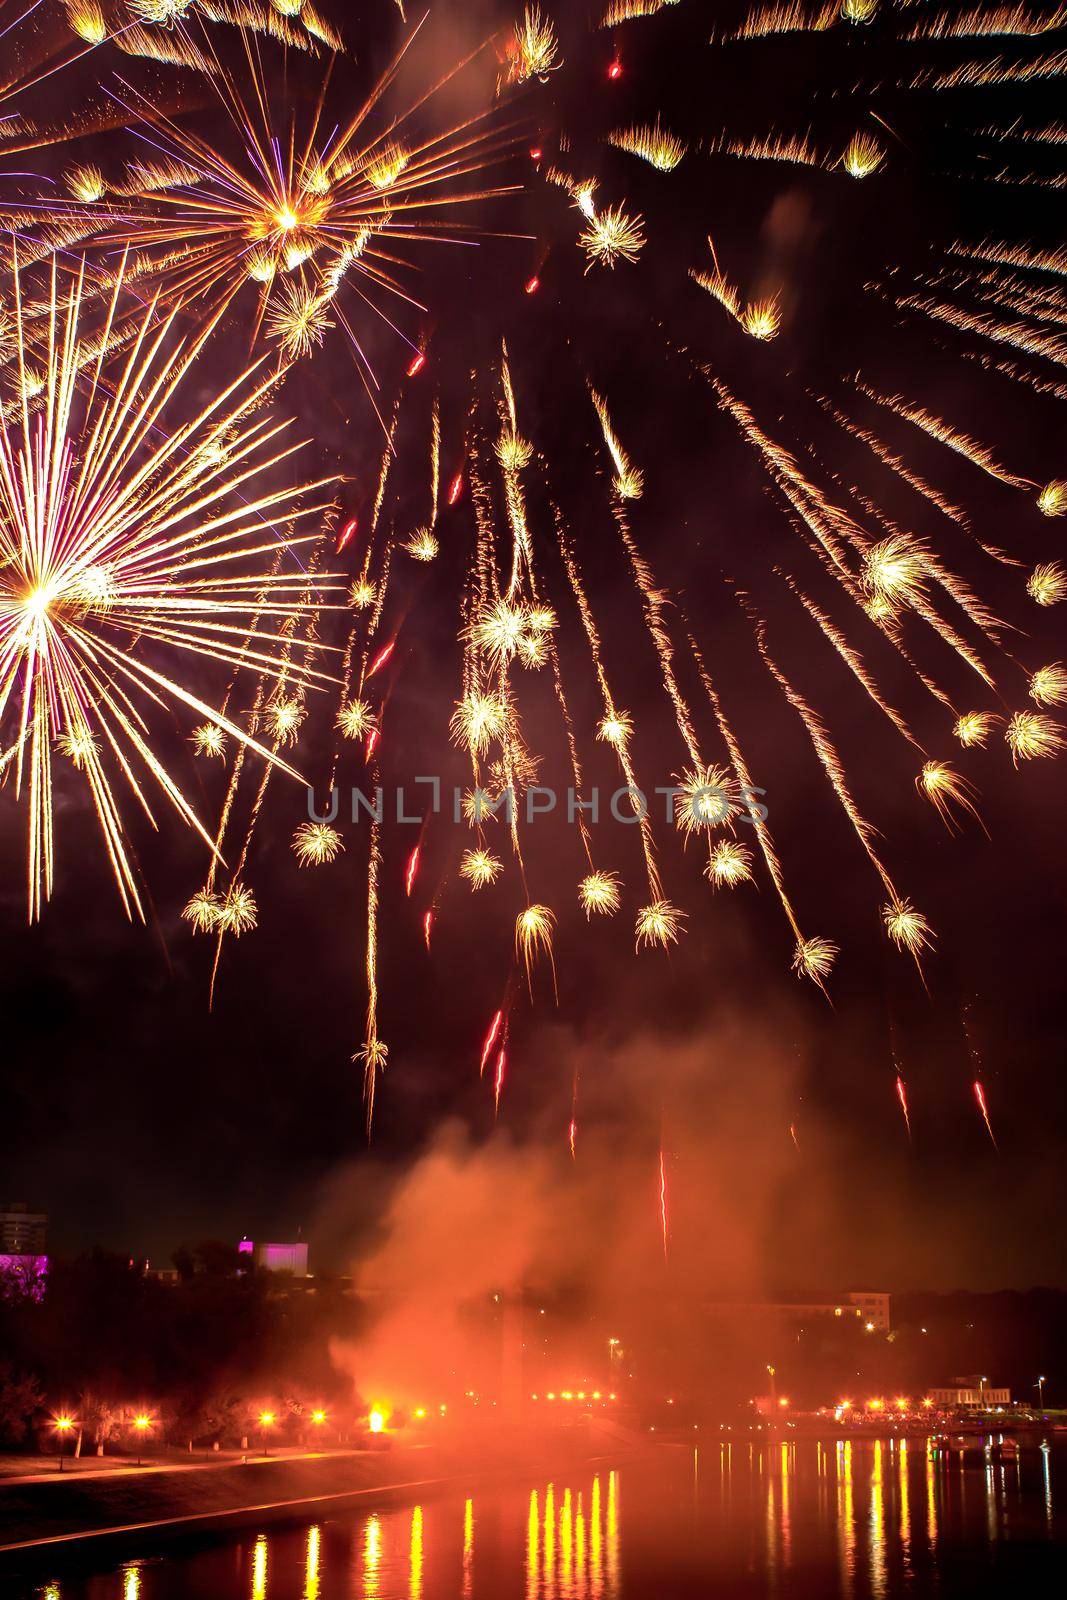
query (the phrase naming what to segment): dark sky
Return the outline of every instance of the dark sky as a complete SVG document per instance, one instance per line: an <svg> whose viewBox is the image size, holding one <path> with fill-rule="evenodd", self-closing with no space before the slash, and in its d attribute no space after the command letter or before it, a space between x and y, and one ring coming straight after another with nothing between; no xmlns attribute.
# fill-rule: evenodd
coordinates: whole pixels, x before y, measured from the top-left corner
<svg viewBox="0 0 1067 1600"><path fill-rule="evenodd" d="M689 915L687 936L669 956L631 951L641 866L633 829L602 823L597 848L628 886L621 916L588 930L574 900L581 864L574 832L556 819L528 830L530 890L557 911L558 1011L542 971L534 1011L513 976L512 926L523 897L514 869L474 903L454 872L466 832L439 818L426 833L417 891L406 900L402 875L417 829L385 828L381 928L381 1030L391 1049L368 1156L354 1053L362 1033L367 824L345 830L347 852L330 868L299 872L288 845L307 803L298 786L273 781L246 873L260 902L260 928L224 953L216 1011L206 1013L208 950L177 916L204 873L202 849L165 816L158 840L133 831L155 915L149 929L125 926L81 793L64 779L57 803L58 885L41 926L24 926L21 819L6 789L0 822L9 869L3 903L0 1189L50 1211L53 1247L71 1252L97 1242L163 1259L181 1239L311 1233L324 1264L339 1264L382 1193L449 1115L468 1120L476 1141L492 1134L492 1099L476 1074L482 1034L510 982L510 1067L501 1118L518 1144L565 1141L577 1064L580 1128L644 1154L652 1203L658 1147L668 1149L681 1226L712 1241L714 1219L684 1211L693 1166L750 1148L763 1199L751 1242L768 1282L869 1281L895 1289L1063 1283L1065 1262L1054 1225L1064 1161L1062 765L1040 762L1014 773L1002 740L964 758L941 708L815 562L693 362L711 366L838 499L851 483L933 546L1009 624L1004 651L988 648L1002 700L911 621L905 641L963 710L1023 707L1027 673L1060 653L1057 618L1027 603L1022 586L1032 562L1055 557L1063 533L1033 503L886 414L879 433L971 515L976 534L1027 564L1003 568L836 429L811 397L821 392L857 408L850 373L944 415L1039 483L1063 472L1062 405L960 357L981 344L895 313L866 284L904 293L953 238L1056 239L1046 193L957 176L990 170L989 153L970 129L1050 119L1053 95L1036 87L918 96L891 88L920 63L991 54L983 46L895 46L885 28L710 50L709 17L736 11L693 4L619 33L623 78L607 80L611 35L564 29L564 68L517 102L525 124L505 176L527 192L476 208L480 225L532 239L484 239L478 249L408 246L428 315L400 314L410 339L428 338L428 368L406 391L388 519L400 536L425 518L429 401L441 393L446 482L460 456L473 391L481 425L493 424L492 364L508 338L524 431L545 459L530 475L531 518L544 590L560 614L560 661L590 781L614 789L614 761L590 738L598 713L590 665L553 543L549 495L563 508L594 603L616 699L635 716L637 766L650 787L679 771L684 757L614 527L587 379L608 395L618 431L647 478L632 527L659 580L693 626L760 786L803 926L842 945L829 1003L789 973L792 940L768 882L713 896L690 849L658 828L667 892ZM402 626L389 672L382 769L388 786L425 771L464 781L446 726L459 681L458 616L473 527L468 495L441 523L442 556L426 571L399 557L382 637ZM827 723L893 875L938 931L925 988L880 932L881 888L817 765L802 725L760 665L734 586L767 618L771 650ZM311 444L306 467L343 470L345 507L367 523L381 438L347 351L333 342L285 388ZM932 755L955 761L979 789L982 820L951 838L913 787L920 760L877 712L773 570L789 570L839 619ZM573 148L559 163L645 216L649 242L639 264L583 276L576 212L535 174L528 147L553 151L564 128ZM810 128L821 147L840 149L873 111L890 126L888 171L859 185L839 173L711 157L701 141ZM786 320L778 340L757 346L686 275L707 265L710 232L728 275L754 294L781 291ZM602 145L607 130L657 113L692 147L677 172L661 175ZM567 782L560 721L546 674L521 676L522 726L549 782ZM389 405L411 353L368 313L367 336ZM328 768L332 701L311 717L298 750L300 769L321 785ZM214 817L223 774L193 763L177 724L159 736ZM371 19L357 65L336 67L333 94L381 65L396 19ZM961 1016L967 1004L999 1150L979 1119ZM696 678L680 666L710 760L723 755ZM447 15L413 73L462 44ZM891 1038L910 1093L912 1143L895 1100ZM121 145L122 130L80 140L105 163ZM422 948L420 915L439 894L432 955ZM217 347L237 362L246 336L238 316ZM226 685L194 664L199 689L219 696Z"/></svg>

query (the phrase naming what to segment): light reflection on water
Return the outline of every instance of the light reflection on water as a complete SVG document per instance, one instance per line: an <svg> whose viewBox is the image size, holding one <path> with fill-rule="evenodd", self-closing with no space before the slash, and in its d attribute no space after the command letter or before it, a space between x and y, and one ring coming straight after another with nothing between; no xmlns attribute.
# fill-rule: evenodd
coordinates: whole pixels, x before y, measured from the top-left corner
<svg viewBox="0 0 1067 1600"><path fill-rule="evenodd" d="M977 1592L983 1583L1003 1594L1040 1582L1067 1529L1054 1497L1059 1456L1049 1445L1025 1445L1016 1459L945 1452L926 1439L718 1442L710 1447L663 1446L618 1468L577 1466L534 1484L508 1484L386 1509L177 1546L90 1576L79 1574L11 1591L38 1600L463 1600L692 1600L714 1593L796 1600L858 1600Z"/></svg>

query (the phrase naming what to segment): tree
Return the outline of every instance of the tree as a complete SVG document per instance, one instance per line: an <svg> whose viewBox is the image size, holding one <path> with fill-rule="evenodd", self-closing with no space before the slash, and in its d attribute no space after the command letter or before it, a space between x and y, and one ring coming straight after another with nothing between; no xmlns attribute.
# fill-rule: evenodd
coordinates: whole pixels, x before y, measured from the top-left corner
<svg viewBox="0 0 1067 1600"><path fill-rule="evenodd" d="M41 1407L43 1400L43 1392L37 1379L31 1375L18 1372L10 1364L4 1363L0 1368L0 1442L15 1445L23 1443L34 1415Z"/></svg>

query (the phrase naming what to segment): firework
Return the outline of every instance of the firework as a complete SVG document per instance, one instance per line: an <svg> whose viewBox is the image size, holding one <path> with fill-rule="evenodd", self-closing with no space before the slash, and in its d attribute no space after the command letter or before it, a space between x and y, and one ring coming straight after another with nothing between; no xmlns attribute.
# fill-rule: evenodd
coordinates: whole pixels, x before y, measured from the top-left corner
<svg viewBox="0 0 1067 1600"><path fill-rule="evenodd" d="M416 844L409 857L404 879L406 896L410 898L417 877L421 854L421 846Z"/></svg>
<svg viewBox="0 0 1067 1600"><path fill-rule="evenodd" d="M880 143L870 135L860 132L853 137L842 156L842 164L846 172L854 178L861 179L876 172L884 165L885 155Z"/></svg>
<svg viewBox="0 0 1067 1600"><path fill-rule="evenodd" d="M558 41L553 24L536 5L527 5L522 18L515 26L510 49L510 80L515 83L523 83L534 77L544 79L561 65Z"/></svg>
<svg viewBox="0 0 1067 1600"><path fill-rule="evenodd" d="M743 881L753 881L752 866L752 852L739 843L729 840L719 840L713 846L710 852L705 874L714 887L734 887Z"/></svg>
<svg viewBox="0 0 1067 1600"><path fill-rule="evenodd" d="M680 164L686 152L686 145L675 136L663 128L658 117L654 125L640 125L614 131L608 137L608 142L615 147L634 155L647 162L661 172L670 172Z"/></svg>
<svg viewBox="0 0 1067 1600"><path fill-rule="evenodd" d="M954 734L964 748L985 748L990 733L997 719L992 713L968 712L958 717L953 729Z"/></svg>
<svg viewBox="0 0 1067 1600"><path fill-rule="evenodd" d="M580 234L578 243L587 253L587 272L596 264L613 269L618 261L635 263L646 242L643 230L643 218L639 216L632 217L619 205L594 214L587 229Z"/></svg>
<svg viewBox="0 0 1067 1600"><path fill-rule="evenodd" d="M528 987L532 995L532 972L534 963L541 955L547 958L553 972L553 984L555 977L552 949L553 933L556 921L554 913L544 905L534 904L526 907L516 920L515 933L516 954L521 957L525 967Z"/></svg>
<svg viewBox="0 0 1067 1600"><path fill-rule="evenodd" d="M487 885L492 885L504 869L501 860L486 849L466 849L462 855L459 870L460 876L466 879L475 890Z"/></svg>
<svg viewBox="0 0 1067 1600"><path fill-rule="evenodd" d="M503 1010L498 1010L494 1015L484 1041L481 1055L480 1068L480 1074L484 1074L484 1070L499 1036L505 1019Z"/></svg>
<svg viewBox="0 0 1067 1600"><path fill-rule="evenodd" d="M227 743L225 733L219 725L212 723L204 723L193 730L190 740L197 755L221 759L225 756Z"/></svg>
<svg viewBox="0 0 1067 1600"><path fill-rule="evenodd" d="M1059 662L1040 668L1032 674L1029 686L1030 697L1040 706L1063 705L1067 700L1067 672Z"/></svg>
<svg viewBox="0 0 1067 1600"><path fill-rule="evenodd" d="M911 1139L911 1126L906 1087L903 1080L898 1074L896 1078L896 1093L904 1119L909 1140Z"/></svg>
<svg viewBox="0 0 1067 1600"><path fill-rule="evenodd" d="M729 826L743 808L736 784L727 769L716 764L696 770L688 770L674 779L679 788L675 795L675 817L677 826L685 833L687 839L694 832L722 826Z"/></svg>
<svg viewBox="0 0 1067 1600"><path fill-rule="evenodd" d="M968 780L954 770L949 763L933 760L925 763L916 781L917 790L931 801L950 833L955 831L954 806L967 811L980 821L978 813L973 803L976 792Z"/></svg>
<svg viewBox="0 0 1067 1600"><path fill-rule="evenodd" d="M665 1150L661 1148L659 1154L659 1208L662 1243L665 1263L669 1258L669 1207Z"/></svg>
<svg viewBox="0 0 1067 1600"><path fill-rule="evenodd" d="M273 78L245 36L243 69L232 73L214 53L196 50L182 26L161 28L162 15L145 16L136 47L158 59L181 59L212 76L229 126L215 143L166 114L128 81L111 93L141 144L156 152L150 162L133 161L111 194L95 169L83 168L71 179L71 198L43 197L35 202L45 252L75 235L104 273L113 257L131 251L130 273L174 302L195 298L211 307L227 307L250 283L260 295L256 323L288 361L311 354L335 325L342 325L363 361L347 307L376 309L375 293L415 304L396 279L397 247L451 234L447 216L456 205L482 199L490 192L470 182L507 143L488 111L416 143L396 137L406 119L399 115L374 134L373 117L396 78L417 28L354 116L331 128L325 113L328 76L307 126L299 127L287 74ZM325 21L305 5L299 24L339 48ZM422 93L419 108L449 84L458 67ZM246 27L257 15L282 21L270 8L244 9L239 19ZM170 0L140 0L148 9L170 11ZM114 34L125 49L135 46L129 27Z"/></svg>
<svg viewBox="0 0 1067 1600"><path fill-rule="evenodd" d="M486 754L493 741L503 738L507 725L508 712L504 701L497 695L471 692L458 702L451 722L452 734L456 743L464 745L474 754Z"/></svg>
<svg viewBox="0 0 1067 1600"><path fill-rule="evenodd" d="M358 698L349 701L342 706L337 719L337 725L346 739L357 740L364 739L373 730L377 728L377 719L369 702Z"/></svg>
<svg viewBox="0 0 1067 1600"><path fill-rule="evenodd" d="M414 559L423 562L428 562L433 560L439 552L439 543L436 537L429 528L424 527L417 530L401 548Z"/></svg>
<svg viewBox="0 0 1067 1600"><path fill-rule="evenodd" d="M643 473L632 464L615 431L604 399L594 391L591 391L591 398L600 421L604 440L614 463L616 475L613 481L613 488L619 497L625 499L637 499L643 494Z"/></svg>
<svg viewBox="0 0 1067 1600"><path fill-rule="evenodd" d="M882 916L887 933L898 949L905 949L914 956L932 946L933 934L925 917L911 906L910 901L893 901L882 908Z"/></svg>
<svg viewBox="0 0 1067 1600"><path fill-rule="evenodd" d="M1057 561L1036 565L1026 585L1027 594L1039 605L1045 607L1059 603L1067 594L1067 573Z"/></svg>
<svg viewBox="0 0 1067 1600"><path fill-rule="evenodd" d="M339 832L328 824L307 822L300 825L293 836L292 847L301 867L331 863L344 849L344 844Z"/></svg>
<svg viewBox="0 0 1067 1600"><path fill-rule="evenodd" d="M163 406L181 406L186 379L211 329L188 345L176 340L172 313L148 336L152 310L144 312L123 383L113 394L101 380L98 356L87 399L78 391L84 356L79 342L83 281L80 274L62 299L53 276L47 310L49 335L43 378L48 403L38 417L25 404L0 418L0 718L12 707L23 737L16 763L16 792L29 788L29 911L33 919L51 892L53 865L51 750L64 733L89 732L82 769L124 907L140 916L141 901L107 755L151 818L150 802L134 765L140 763L184 821L213 843L152 743L145 713L165 701L188 709L269 761L290 769L242 728L145 659L130 639L152 641L179 663L192 657L278 674L279 629L322 601L304 598L304 579L262 573L262 557L314 537L269 530L270 517L319 514L322 503L298 508L292 490L257 491L256 475L289 459L298 447L280 442L286 424L256 414L268 386L253 368L233 380L203 411L156 428ZM243 462L244 497L233 505L232 463ZM232 432L235 442L221 462L209 445ZM26 340L20 296L15 297L21 356ZM307 685L325 676L305 667L292 675Z"/></svg>
<svg viewBox="0 0 1067 1600"><path fill-rule="evenodd" d="M1039 510L1048 517L1063 515L1067 510L1067 481L1056 480L1051 482L1042 489L1037 502Z"/></svg>
<svg viewBox="0 0 1067 1600"><path fill-rule="evenodd" d="M588 921L596 913L602 915L613 915L619 908L621 901L621 884L617 874L603 871L594 871L583 878L579 886L579 899Z"/></svg>
<svg viewBox="0 0 1067 1600"><path fill-rule="evenodd" d="M974 1094L987 1131L994 1148L998 1148L996 1139L992 1128L987 1101L983 1085L979 1080L975 1080L973 1084Z"/></svg>
<svg viewBox="0 0 1067 1600"><path fill-rule="evenodd" d="M1054 756L1067 746L1067 732L1062 725L1047 715L1026 711L1019 711L1008 720L1005 735L1015 766L1021 761Z"/></svg>
<svg viewBox="0 0 1067 1600"><path fill-rule="evenodd" d="M643 908L638 912L635 927L636 948L659 946L665 948L672 943L677 943L682 924L686 919L686 914L662 898Z"/></svg>
<svg viewBox="0 0 1067 1600"><path fill-rule="evenodd" d="M794 952L792 967L795 973L820 982L828 976L839 953L839 946L820 936L799 940Z"/></svg>

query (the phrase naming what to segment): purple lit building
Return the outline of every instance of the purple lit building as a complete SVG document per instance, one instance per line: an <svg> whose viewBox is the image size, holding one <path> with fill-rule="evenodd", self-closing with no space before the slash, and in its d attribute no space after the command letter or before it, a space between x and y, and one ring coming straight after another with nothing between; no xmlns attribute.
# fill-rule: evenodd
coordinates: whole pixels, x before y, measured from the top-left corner
<svg viewBox="0 0 1067 1600"><path fill-rule="evenodd" d="M246 1238L240 1241L237 1248L244 1264L254 1265L257 1269L278 1272L285 1271L299 1277L308 1277L308 1246L306 1242L286 1243L271 1242L257 1243Z"/></svg>

